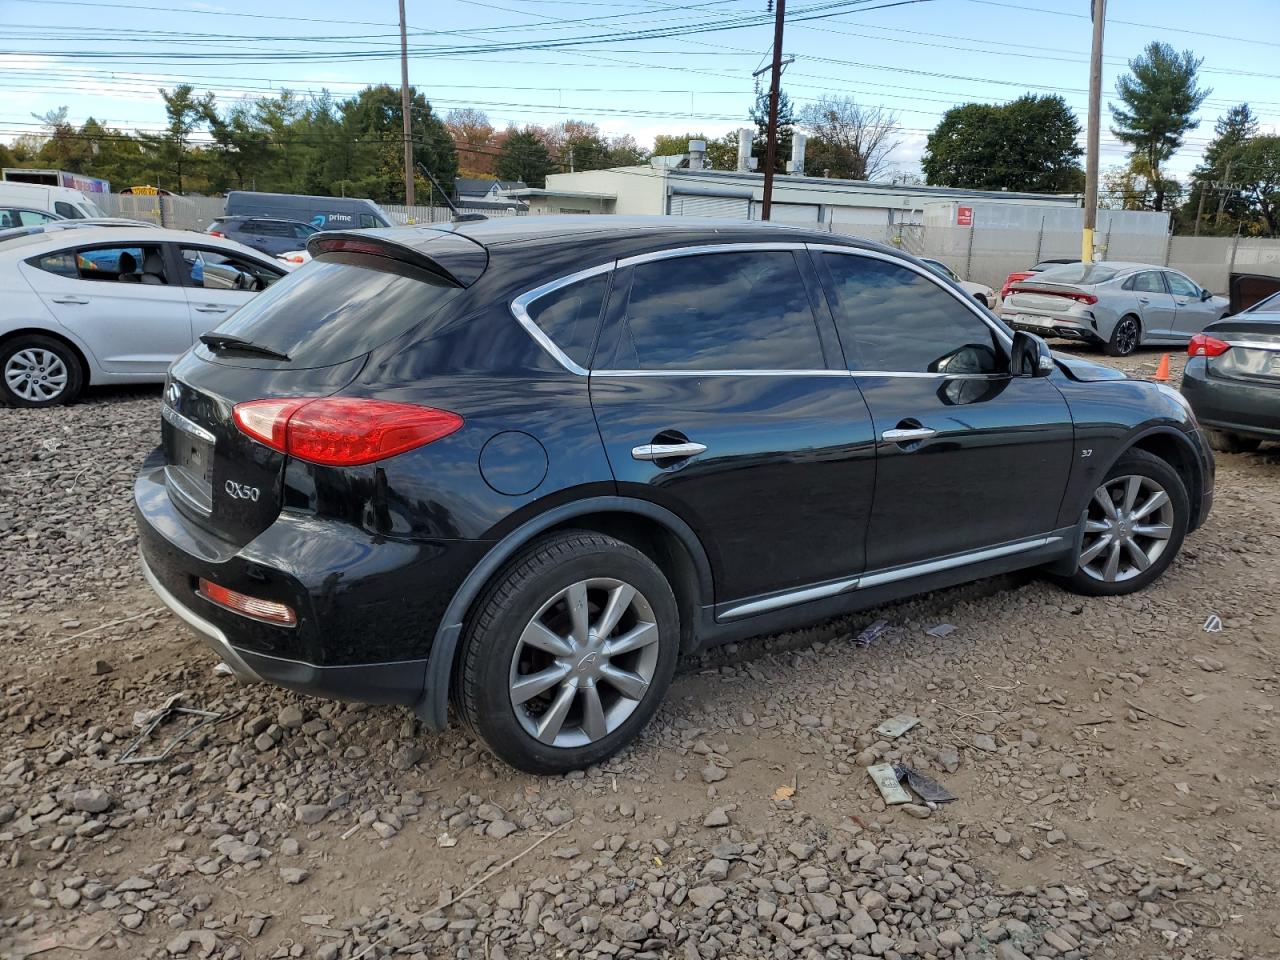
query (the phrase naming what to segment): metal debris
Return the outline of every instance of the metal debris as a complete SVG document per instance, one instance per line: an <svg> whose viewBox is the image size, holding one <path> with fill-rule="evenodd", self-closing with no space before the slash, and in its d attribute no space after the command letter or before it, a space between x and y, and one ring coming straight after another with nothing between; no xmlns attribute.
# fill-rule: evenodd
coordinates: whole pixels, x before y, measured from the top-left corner
<svg viewBox="0 0 1280 960"><path fill-rule="evenodd" d="M135 714L135 725L140 725L144 728L126 747L117 760L118 764L139 764L159 762L167 758L184 742L200 729L215 724L229 715L223 712L206 711L178 706L177 701L181 693L170 698L162 708L148 712L140 711ZM168 720L179 716L196 717L198 721L187 726L167 741L158 753L145 756L134 756L141 746L159 726Z"/></svg>

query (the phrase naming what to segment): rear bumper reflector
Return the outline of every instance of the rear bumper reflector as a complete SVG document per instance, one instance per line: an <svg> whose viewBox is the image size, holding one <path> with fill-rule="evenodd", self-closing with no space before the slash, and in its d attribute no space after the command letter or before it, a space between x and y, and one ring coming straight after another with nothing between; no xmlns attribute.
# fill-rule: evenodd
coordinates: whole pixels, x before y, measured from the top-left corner
<svg viewBox="0 0 1280 960"><path fill-rule="evenodd" d="M285 604L254 597L217 585L200 577L197 591L202 597L218 606L254 620L281 626L294 627L298 623L294 610Z"/></svg>

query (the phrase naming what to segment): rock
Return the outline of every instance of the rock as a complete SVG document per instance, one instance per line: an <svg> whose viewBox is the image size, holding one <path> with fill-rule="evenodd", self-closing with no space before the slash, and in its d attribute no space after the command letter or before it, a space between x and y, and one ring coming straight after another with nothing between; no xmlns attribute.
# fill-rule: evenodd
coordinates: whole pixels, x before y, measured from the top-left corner
<svg viewBox="0 0 1280 960"><path fill-rule="evenodd" d="M67 910L73 908L81 901L81 895L76 889L63 888L58 894L56 899L59 905Z"/></svg>
<svg viewBox="0 0 1280 960"><path fill-rule="evenodd" d="M712 828L728 826L731 823L728 815L724 808L720 807L715 807L704 819L703 826Z"/></svg>
<svg viewBox="0 0 1280 960"><path fill-rule="evenodd" d="M617 939L626 942L642 942L647 934L646 928L638 922L617 917L609 916L604 919L604 924Z"/></svg>
<svg viewBox="0 0 1280 960"><path fill-rule="evenodd" d="M499 897L497 903L498 907L504 909L512 911L516 911L520 909L522 902L521 894L517 891L509 888Z"/></svg>
<svg viewBox="0 0 1280 960"><path fill-rule="evenodd" d="M994 739L991 735L985 734L979 734L974 736L973 741L973 746L978 749L987 752L996 752L998 748Z"/></svg>
<svg viewBox="0 0 1280 960"><path fill-rule="evenodd" d="M154 889L155 883L149 879L135 876L127 879L115 887L115 893L138 892Z"/></svg>
<svg viewBox="0 0 1280 960"><path fill-rule="evenodd" d="M948 949L953 950L963 946L965 942L964 936L955 930L944 930L938 935L937 940L940 945Z"/></svg>
<svg viewBox="0 0 1280 960"><path fill-rule="evenodd" d="M405 744L396 749L393 753L390 761L393 768L402 771L407 771L416 765L425 754L425 749L417 744Z"/></svg>
<svg viewBox="0 0 1280 960"><path fill-rule="evenodd" d="M711 764L702 768L701 775L705 783L710 784L724 780L727 775L726 771L721 767Z"/></svg>
<svg viewBox="0 0 1280 960"><path fill-rule="evenodd" d="M489 823L485 830L485 834L490 837L498 839L504 838L515 832L520 828L514 823L507 820L496 820Z"/></svg>
<svg viewBox="0 0 1280 960"><path fill-rule="evenodd" d="M295 815L298 822L305 824L316 824L322 821L330 812L328 805L318 804L302 804L297 807L295 811Z"/></svg>
<svg viewBox="0 0 1280 960"><path fill-rule="evenodd" d="M217 947L217 939L215 934L208 930L196 930L194 931L182 931L169 941L166 948L168 953L175 956L186 955L193 945L199 944L199 957L209 957Z"/></svg>
<svg viewBox="0 0 1280 960"><path fill-rule="evenodd" d="M860 939L868 937L877 931L877 925L865 908L854 911L852 918L848 922L849 930L851 934Z"/></svg>
<svg viewBox="0 0 1280 960"><path fill-rule="evenodd" d="M717 858L713 858L706 863L702 871L702 876L713 881L722 881L726 879L728 875L730 866L729 862L723 859Z"/></svg>
<svg viewBox="0 0 1280 960"><path fill-rule="evenodd" d="M1105 913L1111 920L1119 922L1127 921L1132 917L1132 913L1129 907L1123 901L1113 901L1105 907Z"/></svg>
<svg viewBox="0 0 1280 960"><path fill-rule="evenodd" d="M309 873L306 869L294 867L282 867L279 871L280 878L287 884L294 885L302 883L309 878Z"/></svg>
<svg viewBox="0 0 1280 960"><path fill-rule="evenodd" d="M944 746L937 751L937 761L944 771L950 774L954 773L958 770L961 760L959 752L954 746Z"/></svg>
<svg viewBox="0 0 1280 960"><path fill-rule="evenodd" d="M877 933L870 936L870 948L872 953L877 956L882 956L895 945L895 940Z"/></svg>
<svg viewBox="0 0 1280 960"><path fill-rule="evenodd" d="M824 923L828 923L837 917L839 913L839 907L835 899L822 893L809 893L809 899L816 913Z"/></svg>
<svg viewBox="0 0 1280 960"><path fill-rule="evenodd" d="M1074 763L1068 762L1063 764L1059 771L1059 775L1064 778L1073 778L1081 776L1080 768Z"/></svg>
<svg viewBox="0 0 1280 960"><path fill-rule="evenodd" d="M550 808L543 816L547 823L554 827L559 827L573 819L574 814L572 810L562 806Z"/></svg>
<svg viewBox="0 0 1280 960"><path fill-rule="evenodd" d="M1008 846L1013 842L1014 838L1011 833L998 827L993 833L993 838L996 843L1002 846Z"/></svg>
<svg viewBox="0 0 1280 960"><path fill-rule="evenodd" d="M303 712L299 706L291 704L281 709L277 716L276 723L281 727L288 730L295 730L301 728L305 720Z"/></svg>
<svg viewBox="0 0 1280 960"><path fill-rule="evenodd" d="M995 955L996 960L1028 960L1030 959L1015 946L1007 941L996 944Z"/></svg>
<svg viewBox="0 0 1280 960"><path fill-rule="evenodd" d="M901 805L900 809L909 815L918 819L925 819L931 816L932 811L929 807L919 804L909 803Z"/></svg>
<svg viewBox="0 0 1280 960"><path fill-rule="evenodd" d="M688 898L697 908L708 909L723 900L727 895L725 891L714 885L703 885L690 891Z"/></svg>
<svg viewBox="0 0 1280 960"><path fill-rule="evenodd" d="M71 804L74 810L91 813L101 813L110 808L114 802L112 797L106 791L94 788L77 791L72 795Z"/></svg>
<svg viewBox="0 0 1280 960"><path fill-rule="evenodd" d="M1199 666L1204 672L1217 672L1223 670L1225 665L1222 661L1210 656L1198 655L1191 658L1192 662Z"/></svg>
<svg viewBox="0 0 1280 960"><path fill-rule="evenodd" d="M95 659L91 662L90 671L93 676L101 676L112 672L113 668L111 664L104 660L100 659Z"/></svg>

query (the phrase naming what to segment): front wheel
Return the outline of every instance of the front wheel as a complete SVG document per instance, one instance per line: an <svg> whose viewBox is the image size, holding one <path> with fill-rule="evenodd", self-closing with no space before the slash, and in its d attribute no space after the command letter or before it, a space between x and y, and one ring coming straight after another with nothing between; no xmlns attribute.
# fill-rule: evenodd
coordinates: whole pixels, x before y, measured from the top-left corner
<svg viewBox="0 0 1280 960"><path fill-rule="evenodd" d="M1077 570L1063 581L1069 589L1086 595L1111 596L1142 590L1162 574L1176 556L1186 534L1190 514L1188 493L1179 475L1166 461L1144 451L1131 449L1115 465L1095 491L1081 517L1083 532Z"/></svg>
<svg viewBox="0 0 1280 960"><path fill-rule="evenodd" d="M615 538L584 531L571 531L539 540L510 564L479 600L467 632L454 686L454 706L463 721L500 759L523 771L545 774L562 773L602 761L632 740L656 710L674 674L679 644L679 614L672 590L659 568L640 551Z"/></svg>
<svg viewBox="0 0 1280 960"><path fill-rule="evenodd" d="M1132 354L1140 344L1141 336L1141 328L1138 319L1132 316L1125 316L1120 319L1113 330L1111 337L1104 347L1104 351L1107 355L1115 357L1126 357Z"/></svg>

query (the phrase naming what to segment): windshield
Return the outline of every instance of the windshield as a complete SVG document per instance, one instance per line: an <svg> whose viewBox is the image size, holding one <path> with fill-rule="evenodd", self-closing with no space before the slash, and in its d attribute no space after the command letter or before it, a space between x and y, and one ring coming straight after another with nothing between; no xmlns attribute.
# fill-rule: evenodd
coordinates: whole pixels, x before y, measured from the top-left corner
<svg viewBox="0 0 1280 960"><path fill-rule="evenodd" d="M300 268L256 296L214 331L238 338L289 357L294 367L329 366L361 355L422 322L461 291L427 274L381 258L357 255L331 255Z"/></svg>
<svg viewBox="0 0 1280 960"><path fill-rule="evenodd" d="M1034 278L1037 282L1041 281L1074 284L1086 284L1090 285L1104 283L1116 277L1119 271L1114 267L1093 263L1074 263L1052 267L1039 274Z"/></svg>

